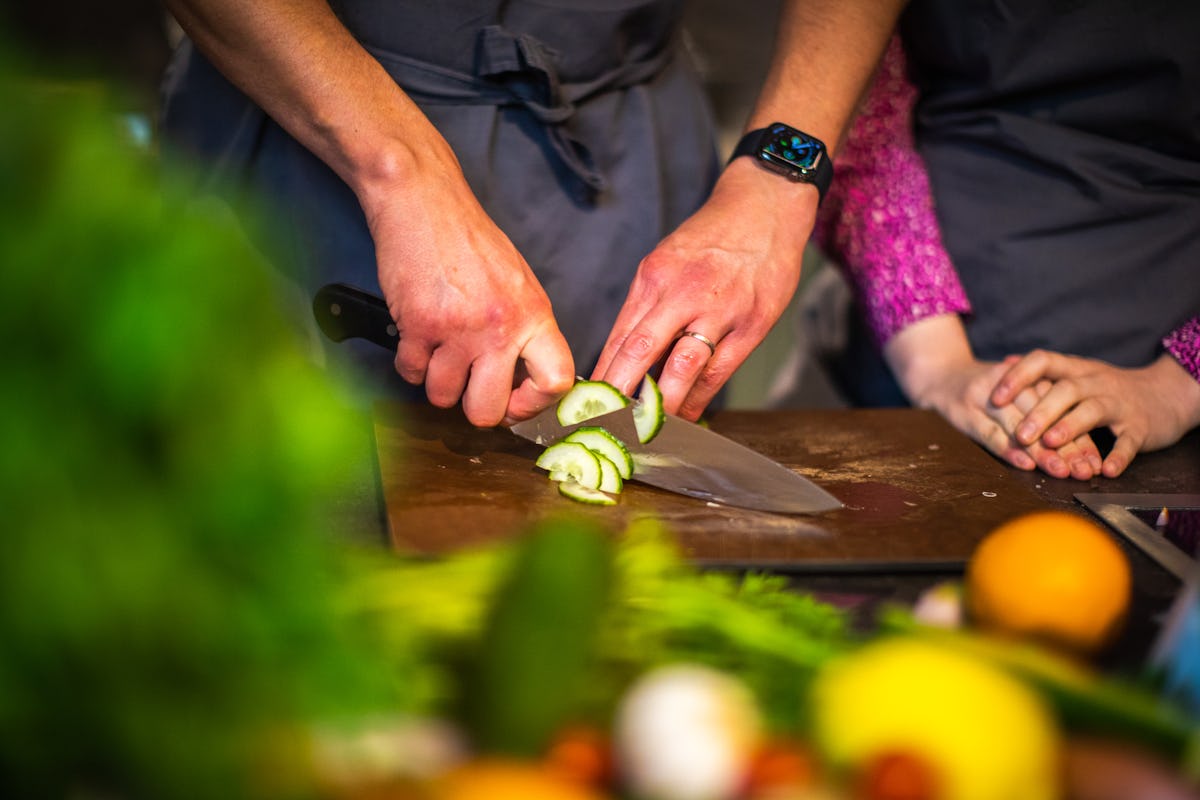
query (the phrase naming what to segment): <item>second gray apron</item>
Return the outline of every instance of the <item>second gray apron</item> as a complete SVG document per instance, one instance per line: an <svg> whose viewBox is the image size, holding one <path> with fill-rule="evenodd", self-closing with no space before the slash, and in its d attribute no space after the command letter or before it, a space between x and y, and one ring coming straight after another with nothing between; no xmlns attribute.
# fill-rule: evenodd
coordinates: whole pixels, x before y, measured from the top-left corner
<svg viewBox="0 0 1200 800"><path fill-rule="evenodd" d="M485 209L519 249L544 285L581 375L591 371L642 257L704 201L718 173L714 127L707 100L679 42L680 1L674 0L615 0L584 2L446 2L442 0L342 0L332 5L348 28L418 104L455 151L468 182ZM213 190L247 189L265 198L284 231L281 269L310 296L323 283L339 280L378 292L374 249L359 205L347 185L221 77L186 41L175 57L165 88L163 134L170 147L203 158ZM403 392L388 355L369 346L336 345L327 350L336 361L351 353L373 381Z"/></svg>

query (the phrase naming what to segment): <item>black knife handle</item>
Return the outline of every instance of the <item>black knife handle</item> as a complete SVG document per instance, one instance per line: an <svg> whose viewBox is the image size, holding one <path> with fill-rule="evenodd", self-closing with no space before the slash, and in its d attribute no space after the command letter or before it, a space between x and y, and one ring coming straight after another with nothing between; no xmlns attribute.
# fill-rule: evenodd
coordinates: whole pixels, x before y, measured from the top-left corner
<svg viewBox="0 0 1200 800"><path fill-rule="evenodd" d="M398 331L385 302L382 298L346 284L336 283L323 286L316 294L313 301L313 313L320 328L327 337L336 342L352 338L362 338L394 352L399 344Z"/></svg>

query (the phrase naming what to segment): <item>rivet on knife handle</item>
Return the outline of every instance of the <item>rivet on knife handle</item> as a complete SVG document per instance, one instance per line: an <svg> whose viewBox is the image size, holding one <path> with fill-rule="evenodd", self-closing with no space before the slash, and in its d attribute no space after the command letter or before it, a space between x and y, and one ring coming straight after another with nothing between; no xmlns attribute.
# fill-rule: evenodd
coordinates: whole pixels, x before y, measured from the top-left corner
<svg viewBox="0 0 1200 800"><path fill-rule="evenodd" d="M319 326L325 335L334 341L339 342L352 338L362 338L394 352L399 342L398 331L385 302L382 298L346 284L337 283L327 285L318 290L313 300L313 312Z"/></svg>

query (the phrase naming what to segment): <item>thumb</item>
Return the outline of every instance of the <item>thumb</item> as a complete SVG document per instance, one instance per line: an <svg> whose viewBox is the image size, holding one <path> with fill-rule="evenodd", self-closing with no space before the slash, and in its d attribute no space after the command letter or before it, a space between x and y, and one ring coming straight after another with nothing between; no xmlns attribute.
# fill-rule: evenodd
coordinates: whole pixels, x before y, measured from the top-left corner
<svg viewBox="0 0 1200 800"><path fill-rule="evenodd" d="M523 366L510 396L503 424L508 425L531 417L553 403L570 389L574 382L575 371L572 355L564 338L557 328L550 328L530 339L519 355Z"/></svg>

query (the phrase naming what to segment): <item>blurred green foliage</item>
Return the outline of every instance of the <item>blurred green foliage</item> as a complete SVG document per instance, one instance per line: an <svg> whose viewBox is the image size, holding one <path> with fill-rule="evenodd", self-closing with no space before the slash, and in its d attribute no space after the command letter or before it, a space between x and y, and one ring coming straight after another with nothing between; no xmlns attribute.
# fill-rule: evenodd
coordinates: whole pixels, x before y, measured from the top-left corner
<svg viewBox="0 0 1200 800"><path fill-rule="evenodd" d="M534 758L541 756L564 723L580 713L596 655L597 632L610 600L613 554L610 540L598 523L583 519L544 520L530 528L489 607L470 670L463 676L463 702L459 714L474 745L482 751Z"/></svg>
<svg viewBox="0 0 1200 800"><path fill-rule="evenodd" d="M0 68L0 376L0 712L0 795L16 797L93 793L129 797L238 797L256 794L254 770L273 732L378 706L385 699L370 658L342 623L333 602L341 577L325 531L324 503L337 492L353 419L306 355L303 341L282 309L270 274L226 209L191 201L147 154L132 147L99 92L31 86Z"/></svg>
<svg viewBox="0 0 1200 800"><path fill-rule="evenodd" d="M576 526L568 520L533 528L522 547L539 547L536 537L565 533L554 560L560 575L545 567L520 591L526 610L515 616L540 631L516 631L502 638L488 629L513 590L507 583L520 568L513 562L529 556L505 543L433 561L398 559L359 572L342 595L347 618L371 633L377 649L389 659L390 675L403 682L410 713L442 713L460 707L480 662L531 636L543 643L526 647L525 658L561 663L549 643L559 637L581 647L574 637L589 630L591 658L572 687L579 694L564 701L568 688L543 678L539 668L526 667L528 686L511 677L512 692L528 705L545 702L577 721L604 727L623 691L648 668L668 663L693 662L723 669L744 679L760 700L770 728L791 735L804 731L807 687L821 666L858 643L845 612L805 594L788 591L786 577L752 573L700 572L683 557L667 529L651 518L633 522L617 541L611 555L601 557L582 535L566 536ZM572 616L558 613L556 605L584 606L599 595L607 598L599 618L586 624L563 620ZM487 745L496 751L523 743L498 741L493 734ZM601 580L594 572L611 558L611 575ZM541 708L528 710L528 718L545 718L550 713Z"/></svg>

